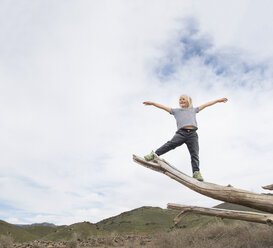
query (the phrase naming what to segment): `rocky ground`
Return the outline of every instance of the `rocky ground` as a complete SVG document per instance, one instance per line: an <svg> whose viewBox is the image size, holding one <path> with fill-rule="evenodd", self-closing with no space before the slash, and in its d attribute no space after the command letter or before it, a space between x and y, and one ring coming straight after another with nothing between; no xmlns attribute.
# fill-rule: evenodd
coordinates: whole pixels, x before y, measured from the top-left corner
<svg viewBox="0 0 273 248"><path fill-rule="evenodd" d="M100 248L105 247L103 248L116 247L130 247L134 248L139 247L144 247L151 243L153 237L149 236L139 236L129 235L127 236L106 237L96 238L90 238L86 240L80 240L80 239L69 241L61 241L57 242L45 241L37 241L22 243L17 243L13 244L13 247L20 248L73 248L94 247Z"/></svg>

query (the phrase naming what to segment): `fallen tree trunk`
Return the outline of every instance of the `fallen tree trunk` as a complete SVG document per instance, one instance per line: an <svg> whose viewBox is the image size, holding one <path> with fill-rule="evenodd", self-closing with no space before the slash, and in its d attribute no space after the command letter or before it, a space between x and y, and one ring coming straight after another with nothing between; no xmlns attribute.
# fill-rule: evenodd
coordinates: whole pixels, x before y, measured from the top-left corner
<svg viewBox="0 0 273 248"><path fill-rule="evenodd" d="M273 184L270 185L261 187L264 189L271 190L273 190Z"/></svg>
<svg viewBox="0 0 273 248"><path fill-rule="evenodd" d="M212 198L226 202L234 203L270 213L273 213L273 195L259 194L244 190L234 188L230 185L226 186L223 186L206 182L201 182L183 173L174 167L164 160L156 156L153 161L149 162L142 158L135 155L133 155L133 160L141 165L164 174L184 185L189 188L199 193Z"/></svg>
<svg viewBox="0 0 273 248"><path fill-rule="evenodd" d="M176 224L178 224L182 219L184 217L189 213L195 214L199 214L224 218L240 220L259 223L271 225L273 225L273 216L272 214L260 213L245 211L241 211L229 210L213 208L208 208L193 206L187 206L178 204L170 203L166 206L170 209L176 210L180 210L182 211L179 215L175 217L174 222Z"/></svg>

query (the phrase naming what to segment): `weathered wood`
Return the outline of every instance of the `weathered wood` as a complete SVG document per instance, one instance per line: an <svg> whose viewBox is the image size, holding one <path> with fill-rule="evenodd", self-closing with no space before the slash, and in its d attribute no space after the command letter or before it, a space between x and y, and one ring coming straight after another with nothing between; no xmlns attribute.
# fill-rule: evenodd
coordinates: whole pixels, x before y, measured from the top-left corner
<svg viewBox="0 0 273 248"><path fill-rule="evenodd" d="M156 171L164 174L175 180L189 188L199 193L215 199L223 201L237 204L245 206L266 212L273 213L273 195L259 194L244 190L235 188L229 185L227 186L223 186L206 182L201 182L183 173L174 167L164 160L156 156L154 160L150 162L146 161L142 158L135 155L133 155L133 160L141 165Z"/></svg>
<svg viewBox="0 0 273 248"><path fill-rule="evenodd" d="M261 187L264 189L271 190L273 190L273 184L270 185Z"/></svg>
<svg viewBox="0 0 273 248"><path fill-rule="evenodd" d="M260 213L245 211L239 211L222 209L212 208L208 208L193 206L187 206L178 204L170 203L169 203L167 207L169 209L177 210L181 210L182 211L179 215L175 217L174 222L176 224L177 224L181 221L183 217L189 213L196 214L200 214L210 216L214 216L222 218L234 219L265 224L273 225L273 215L271 214L264 213Z"/></svg>

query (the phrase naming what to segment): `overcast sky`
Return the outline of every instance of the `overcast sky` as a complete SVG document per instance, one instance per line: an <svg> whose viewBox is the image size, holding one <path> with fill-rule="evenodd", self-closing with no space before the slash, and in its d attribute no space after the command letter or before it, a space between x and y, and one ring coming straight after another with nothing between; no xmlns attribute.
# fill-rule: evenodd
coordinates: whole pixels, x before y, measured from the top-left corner
<svg viewBox="0 0 273 248"><path fill-rule="evenodd" d="M162 145L172 137L176 130L175 118L166 112L151 106L143 106L142 101L154 101L169 107L178 107L179 96L184 93L192 97L194 107L221 97L227 97L230 101L209 107L197 115L200 147L200 169L205 180L216 184L229 185L259 193L266 193L260 186L272 184L273 118L272 114L273 98L273 44L272 14L273 2L269 0L222 0L192 1L182 0L137 0L89 0L0 0L0 183L0 219L16 224L23 223L51 222L58 225L86 221L95 222L141 206L166 207L168 202L209 207L221 203L194 192L165 176L133 163L132 154L143 156ZM190 156L185 145L161 156L182 171L191 176Z"/></svg>

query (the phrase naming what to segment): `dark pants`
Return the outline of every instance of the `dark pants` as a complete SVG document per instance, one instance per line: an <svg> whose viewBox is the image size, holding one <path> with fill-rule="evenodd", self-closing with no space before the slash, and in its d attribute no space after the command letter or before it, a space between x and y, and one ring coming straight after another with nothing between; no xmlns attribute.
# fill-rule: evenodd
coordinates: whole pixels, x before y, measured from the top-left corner
<svg viewBox="0 0 273 248"><path fill-rule="evenodd" d="M197 130L191 130L179 129L171 140L166 143L154 152L159 156L185 143L187 143L186 144L191 156L191 162L193 174L195 171L199 171L199 150L198 135L196 131Z"/></svg>

